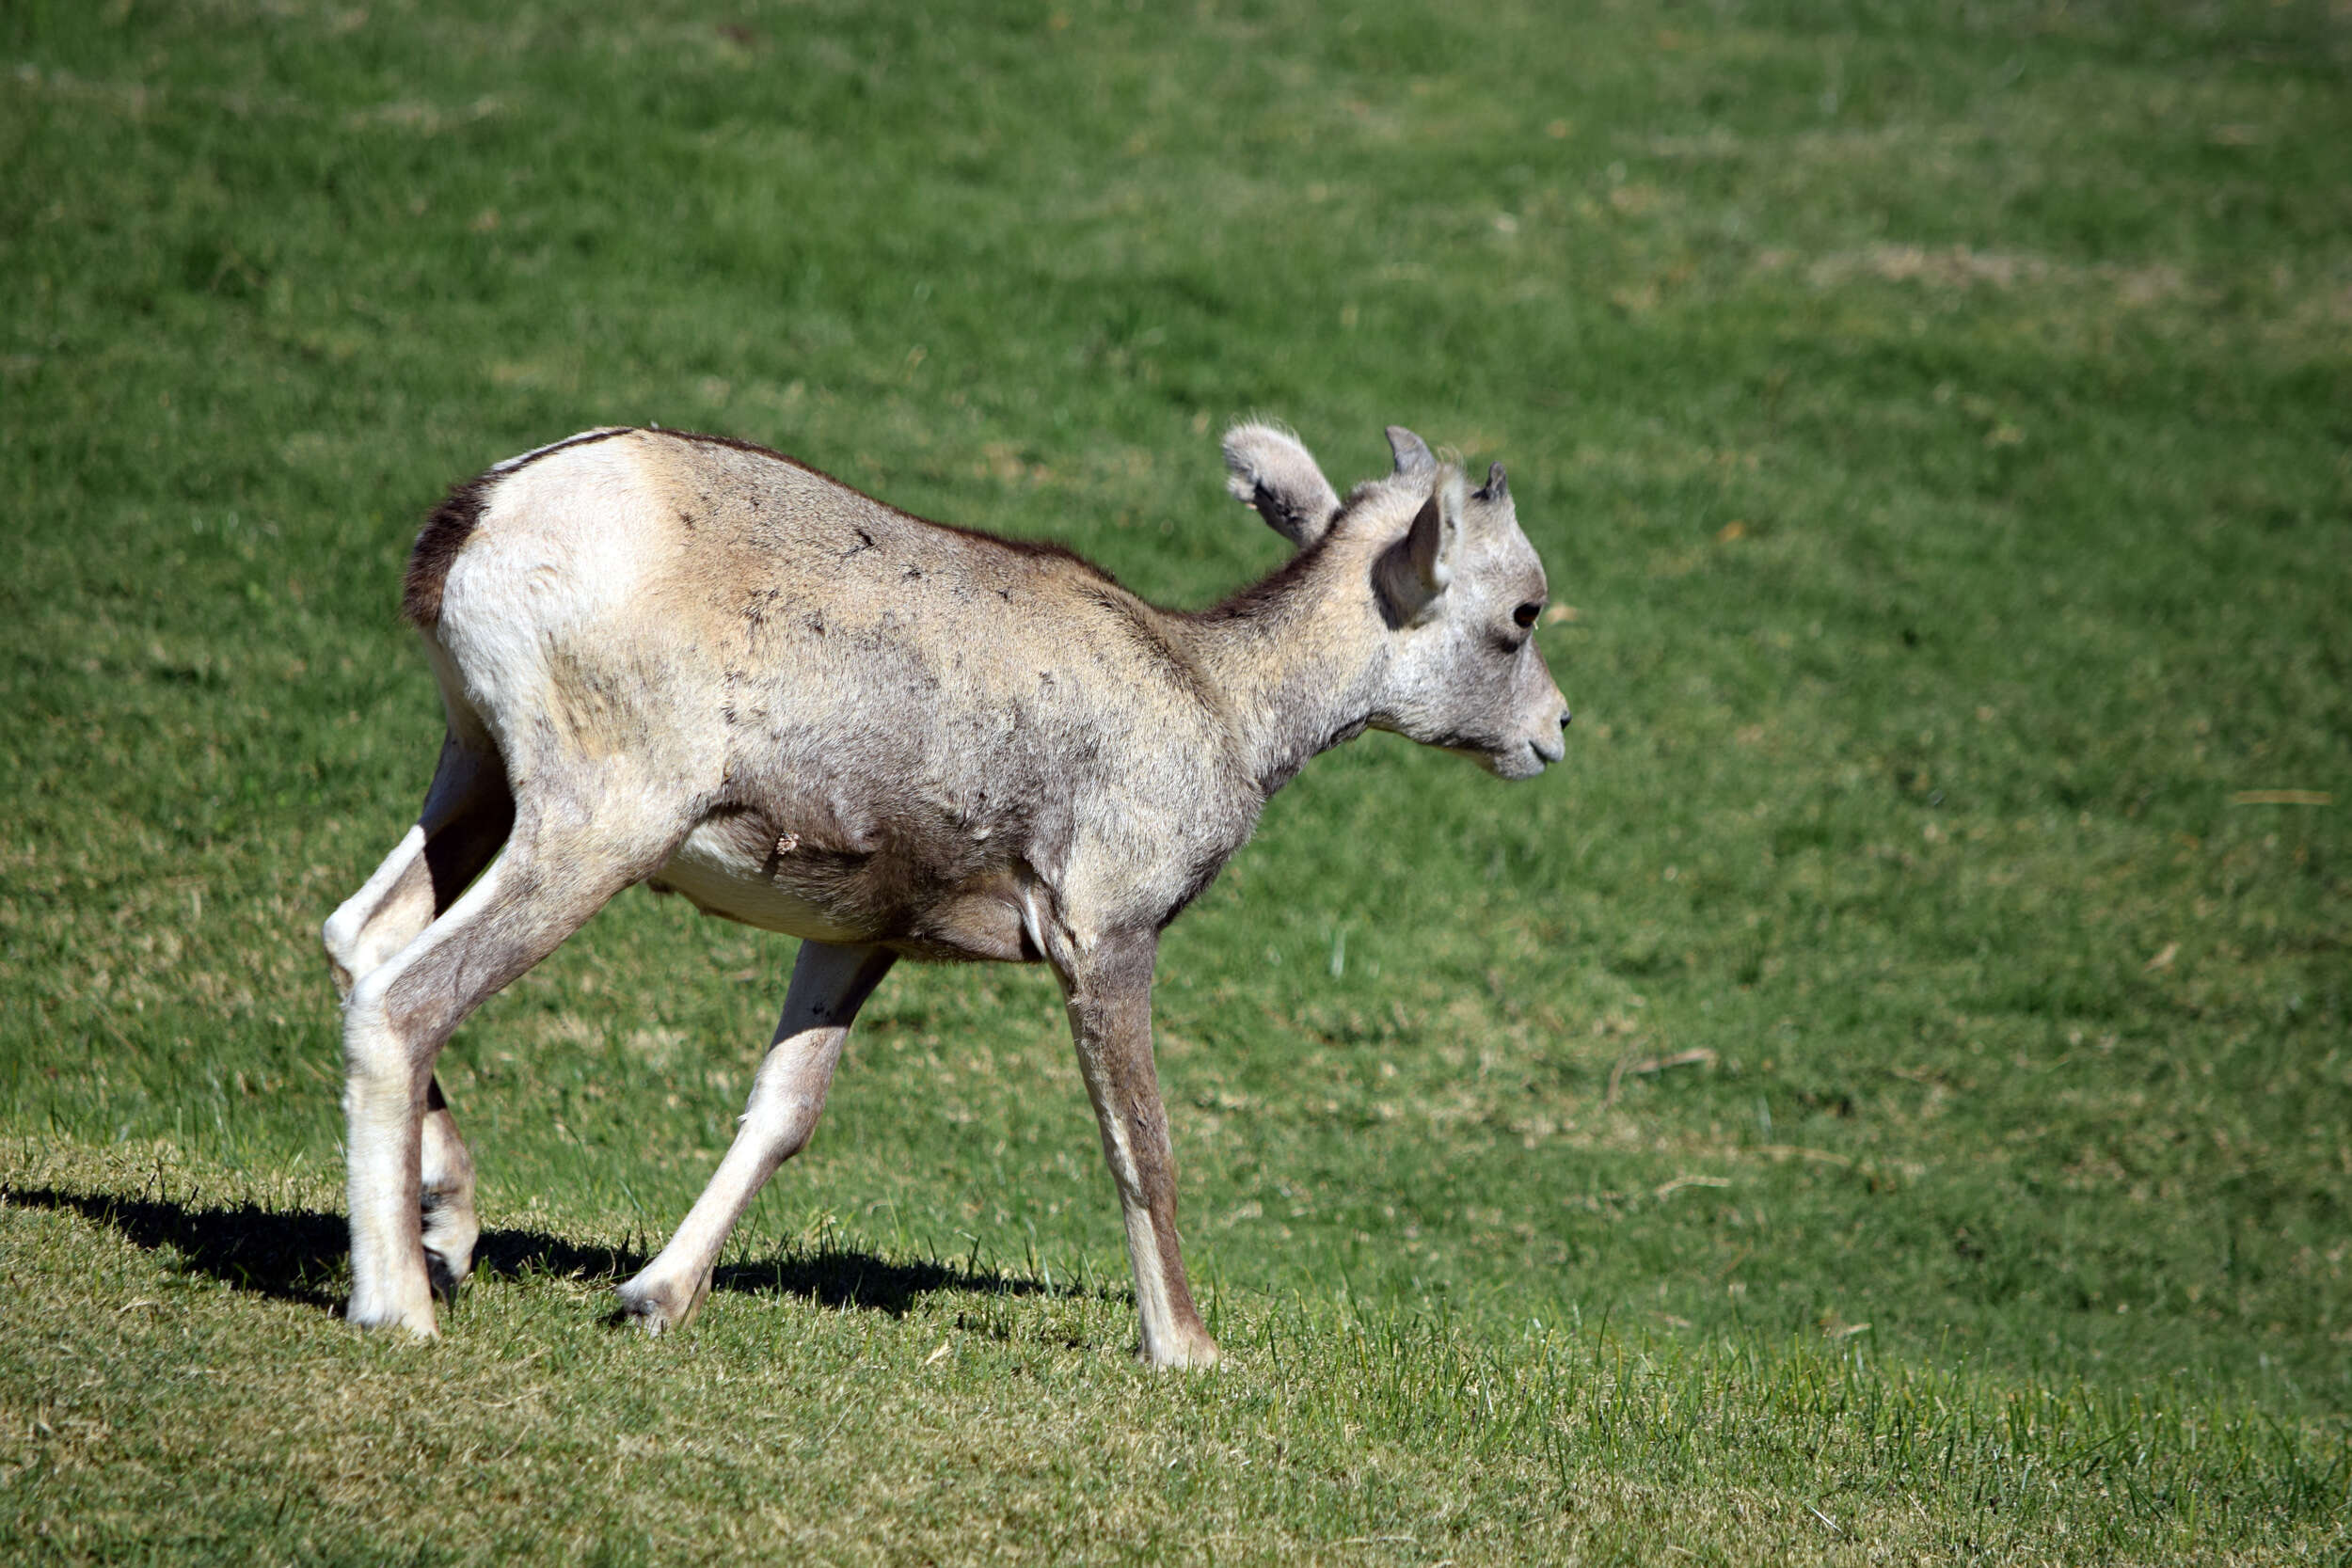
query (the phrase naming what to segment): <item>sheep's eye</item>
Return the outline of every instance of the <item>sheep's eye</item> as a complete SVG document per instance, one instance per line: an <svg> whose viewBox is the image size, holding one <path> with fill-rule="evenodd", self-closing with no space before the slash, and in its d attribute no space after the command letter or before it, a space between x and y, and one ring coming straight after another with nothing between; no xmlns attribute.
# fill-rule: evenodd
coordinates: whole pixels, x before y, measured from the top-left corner
<svg viewBox="0 0 2352 1568"><path fill-rule="evenodd" d="M1540 603L1529 602L1521 605L1515 610L1513 616L1516 625L1522 628L1531 628L1535 625L1541 610Z"/></svg>

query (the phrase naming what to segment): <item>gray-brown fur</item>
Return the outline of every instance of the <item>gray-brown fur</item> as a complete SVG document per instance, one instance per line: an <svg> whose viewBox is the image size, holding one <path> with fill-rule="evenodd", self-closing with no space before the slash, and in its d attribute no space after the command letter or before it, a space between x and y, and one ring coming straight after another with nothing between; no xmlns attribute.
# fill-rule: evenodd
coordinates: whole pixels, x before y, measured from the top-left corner
<svg viewBox="0 0 2352 1568"><path fill-rule="evenodd" d="M1047 962L1058 975L1127 1222L1147 1356L1168 1365L1213 1359L1176 1253L1173 1164L1150 1055L1150 982L1158 934L1250 835L1267 797L1318 752L1374 726L1468 752L1504 777L1526 777L1559 757L1566 710L1527 636L1546 590L1496 468L1475 495L1410 432L1390 430L1394 470L1341 499L1294 436L1248 424L1228 436L1229 487L1301 549L1267 579L1198 613L1156 609L1070 552L927 523L747 442L663 432L601 431L516 459L455 492L421 536L407 595L442 687L452 735L420 829L328 925L328 946L348 984L355 1319L433 1327L420 1244L454 1278L471 1243L470 1164L445 1108L430 1108L432 1058L463 1016L633 881L682 894L707 911L804 938L801 968L737 1145L673 1243L622 1295L648 1328L676 1326L701 1300L711 1258L748 1196L807 1137L856 1006L895 958ZM462 899L451 881L503 833L504 846ZM419 1231L419 1204L458 1213L464 1221Z"/></svg>

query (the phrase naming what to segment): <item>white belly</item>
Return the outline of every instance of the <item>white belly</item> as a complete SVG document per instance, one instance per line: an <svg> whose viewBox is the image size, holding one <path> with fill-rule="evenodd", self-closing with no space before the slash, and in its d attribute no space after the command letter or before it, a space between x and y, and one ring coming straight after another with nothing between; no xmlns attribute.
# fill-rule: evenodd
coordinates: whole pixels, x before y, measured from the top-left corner
<svg viewBox="0 0 2352 1568"><path fill-rule="evenodd" d="M823 911L769 879L764 859L750 855L722 829L707 824L691 832L649 881L657 890L679 893L705 912L788 935L823 942L854 942L869 940L873 933L844 927Z"/></svg>

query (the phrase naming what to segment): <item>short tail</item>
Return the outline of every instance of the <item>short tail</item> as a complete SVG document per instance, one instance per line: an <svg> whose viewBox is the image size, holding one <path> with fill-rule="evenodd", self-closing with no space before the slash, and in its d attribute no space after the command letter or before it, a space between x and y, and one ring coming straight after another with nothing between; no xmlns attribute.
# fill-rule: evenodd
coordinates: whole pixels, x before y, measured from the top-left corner
<svg viewBox="0 0 2352 1568"><path fill-rule="evenodd" d="M477 526L490 496L500 481L516 470L565 449L631 434L631 426L605 426L585 431L500 462L485 473L453 487L427 520L415 544L405 577L402 607L403 617L422 630L438 625L446 578L454 560Z"/></svg>
<svg viewBox="0 0 2352 1568"><path fill-rule="evenodd" d="M453 486L426 521L416 541L406 571L402 602L402 616L419 628L427 631L438 624L446 578L459 551L476 528L498 476L487 473Z"/></svg>

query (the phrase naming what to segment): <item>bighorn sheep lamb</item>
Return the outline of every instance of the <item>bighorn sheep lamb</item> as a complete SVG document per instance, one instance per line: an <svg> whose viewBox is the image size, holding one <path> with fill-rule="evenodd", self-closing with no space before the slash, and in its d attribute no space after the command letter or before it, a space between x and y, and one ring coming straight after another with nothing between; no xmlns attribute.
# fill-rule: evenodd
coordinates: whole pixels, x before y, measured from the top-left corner
<svg viewBox="0 0 2352 1568"><path fill-rule="evenodd" d="M1217 1358L1179 1259L1173 1159L1151 1048L1151 990L1159 934L1248 839L1268 798L1317 752L1376 727L1468 755L1502 778L1529 778L1564 756L1567 709L1532 638L1548 589L1497 464L1477 490L1407 430L1390 429L1394 470L1340 499L1299 441L1266 424L1242 423L1224 437L1230 489L1298 548L1266 579L1203 611L1162 610L1067 550L933 524L891 508L780 454L733 440L655 429L600 428L507 461L452 492L420 534L404 594L442 693L448 732L419 821L324 930L344 1012L353 1323L436 1332L435 1296L464 1278L477 1240L472 1167L433 1070L457 1023L633 883L682 894L701 910L803 940L781 1018L732 1147L669 1245L618 1292L624 1312L651 1333L684 1324L702 1303L725 1236L758 1190L810 1138L854 1015L898 958L1046 962L1056 973L1121 1206L1147 1361L1199 1366Z"/></svg>

